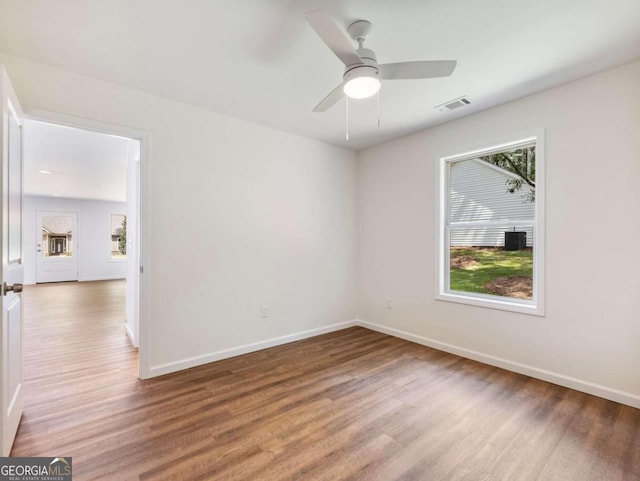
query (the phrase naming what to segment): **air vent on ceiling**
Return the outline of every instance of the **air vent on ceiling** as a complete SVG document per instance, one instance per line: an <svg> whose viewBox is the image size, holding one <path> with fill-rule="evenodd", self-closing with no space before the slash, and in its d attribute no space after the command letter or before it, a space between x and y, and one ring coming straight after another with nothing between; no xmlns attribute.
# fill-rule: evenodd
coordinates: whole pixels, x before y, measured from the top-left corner
<svg viewBox="0 0 640 481"><path fill-rule="evenodd" d="M465 96L463 96L458 98L448 101L435 107L433 107L441 111L447 111L454 110L467 105L471 103L469 99Z"/></svg>

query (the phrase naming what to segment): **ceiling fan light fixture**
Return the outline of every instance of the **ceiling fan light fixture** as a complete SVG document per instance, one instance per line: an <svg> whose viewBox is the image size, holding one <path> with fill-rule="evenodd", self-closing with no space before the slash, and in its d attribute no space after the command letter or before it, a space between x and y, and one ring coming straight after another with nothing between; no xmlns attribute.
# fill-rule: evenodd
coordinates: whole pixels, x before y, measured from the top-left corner
<svg viewBox="0 0 640 481"><path fill-rule="evenodd" d="M376 68L368 66L360 66L348 71L344 76L343 92L350 98L357 99L368 98L376 94L382 85L378 77L378 71Z"/></svg>

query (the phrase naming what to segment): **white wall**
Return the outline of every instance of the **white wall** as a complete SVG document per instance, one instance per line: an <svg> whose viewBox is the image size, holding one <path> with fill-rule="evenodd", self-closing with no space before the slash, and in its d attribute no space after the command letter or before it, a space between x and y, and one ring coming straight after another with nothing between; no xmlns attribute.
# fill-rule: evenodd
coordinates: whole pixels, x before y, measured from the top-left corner
<svg viewBox="0 0 640 481"><path fill-rule="evenodd" d="M640 257L632 240L640 237L640 187L640 61L454 121L359 153L360 316L364 320L444 348L577 387L640 406ZM546 317L538 317L434 300L436 262L436 160L439 154L451 153L512 132L516 133L540 127L546 128L546 207L547 244ZM386 309L385 297L393 298L393 309Z"/></svg>
<svg viewBox="0 0 640 481"><path fill-rule="evenodd" d="M120 260L112 260L110 252L111 214L126 214L126 203L79 199L69 199L58 197L49 197L28 195L24 197L23 214L23 223L24 275L26 284L32 284L36 282L36 259L37 239L41 235L41 231L37 225L37 211L47 211L74 212L78 214L78 232L74 239L75 250L78 254L79 268L79 281L126 278L126 261Z"/></svg>
<svg viewBox="0 0 640 481"><path fill-rule="evenodd" d="M150 133L150 158L144 195L149 202L148 214L140 227L149 234L141 246L144 269L142 287L150 296L149 310L143 314L149 323L149 338L140 342L145 351L142 374L157 374L239 352L236 348L253 349L249 344L316 329L321 330L356 318L356 179L355 156L351 151L239 120L135 90L81 76L0 53L0 63L5 64L21 102L27 106L139 129ZM270 305L271 315L267 320L260 317L260 305Z"/></svg>

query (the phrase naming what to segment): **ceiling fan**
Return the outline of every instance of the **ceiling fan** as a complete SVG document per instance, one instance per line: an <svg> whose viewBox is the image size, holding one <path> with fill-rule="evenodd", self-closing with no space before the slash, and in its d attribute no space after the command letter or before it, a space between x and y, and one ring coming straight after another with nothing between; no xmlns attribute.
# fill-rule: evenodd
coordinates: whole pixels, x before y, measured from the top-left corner
<svg viewBox="0 0 640 481"><path fill-rule="evenodd" d="M305 13L307 21L333 53L345 64L342 83L327 95L312 111L317 112L323 112L327 110L345 95L350 98L359 99L371 97L377 93L381 86L381 80L416 79L446 77L451 75L456 66L457 61L419 61L392 63L379 65L375 54L372 50L362 47L372 28L372 24L365 20L358 20L350 24L346 31L358 44L357 50L326 12L321 10L317 10Z"/></svg>

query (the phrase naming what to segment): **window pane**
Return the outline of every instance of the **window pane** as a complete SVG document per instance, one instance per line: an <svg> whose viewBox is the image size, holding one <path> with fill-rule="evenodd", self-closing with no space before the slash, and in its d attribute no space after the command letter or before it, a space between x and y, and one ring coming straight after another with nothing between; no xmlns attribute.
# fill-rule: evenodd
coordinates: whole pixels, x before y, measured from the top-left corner
<svg viewBox="0 0 640 481"><path fill-rule="evenodd" d="M536 215L535 196L535 147L533 144L466 160L449 162L449 193L448 202L449 290L454 291L476 293L529 300L533 300L533 282L534 228Z"/></svg>
<svg viewBox="0 0 640 481"><path fill-rule="evenodd" d="M515 174L508 170L497 166L487 161L487 157L450 163L450 208L449 219L450 223L512 220L531 220L535 218L535 188L525 183Z"/></svg>
<svg viewBox="0 0 640 481"><path fill-rule="evenodd" d="M72 231L73 221L73 217L69 215L64 215L48 215L42 217L42 243L41 248L42 256L46 258L55 257L73 257L73 238L74 234Z"/></svg>
<svg viewBox="0 0 640 481"><path fill-rule="evenodd" d="M111 239L110 237L111 254L112 258L126 258L126 215L112 214L111 217Z"/></svg>
<svg viewBox="0 0 640 481"><path fill-rule="evenodd" d="M483 228L454 228L450 229L449 288L453 291L470 292L529 300L533 299L533 225L512 230L508 225Z"/></svg>

